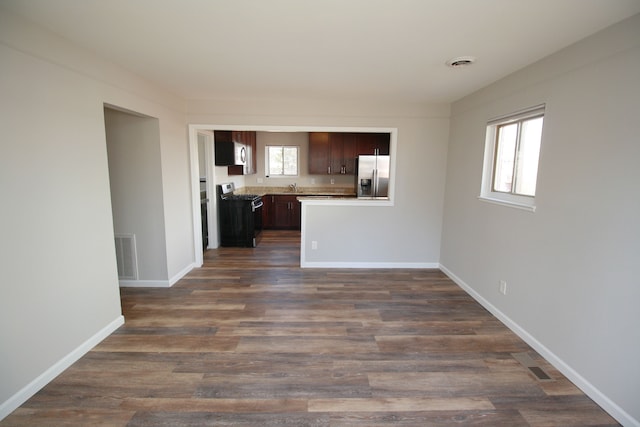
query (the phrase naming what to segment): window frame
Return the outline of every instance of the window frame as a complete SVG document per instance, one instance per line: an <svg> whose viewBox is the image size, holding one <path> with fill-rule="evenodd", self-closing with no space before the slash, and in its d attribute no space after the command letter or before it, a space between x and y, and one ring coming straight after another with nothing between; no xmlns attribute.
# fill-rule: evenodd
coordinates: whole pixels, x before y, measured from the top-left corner
<svg viewBox="0 0 640 427"><path fill-rule="evenodd" d="M300 147L296 145L265 145L265 178L295 178L300 176ZM270 173L270 156L269 150L271 147L284 149L287 148L296 148L296 175L290 175L284 174L284 163L282 174L276 174L274 175Z"/></svg>
<svg viewBox="0 0 640 427"><path fill-rule="evenodd" d="M484 157L483 171L481 189L479 199L486 202L493 203L534 212L536 209L536 195L531 196L515 193L514 191L515 179L512 185L511 192L498 191L494 190L494 180L497 156L498 138L498 129L503 126L515 123L521 123L528 120L539 117L543 117L543 128L540 143L540 149L538 153L538 160L540 157L544 130L545 104L541 104L527 109L489 120L486 126L486 131ZM520 135L518 135L516 146L516 159L518 154ZM516 167L514 162L514 175Z"/></svg>

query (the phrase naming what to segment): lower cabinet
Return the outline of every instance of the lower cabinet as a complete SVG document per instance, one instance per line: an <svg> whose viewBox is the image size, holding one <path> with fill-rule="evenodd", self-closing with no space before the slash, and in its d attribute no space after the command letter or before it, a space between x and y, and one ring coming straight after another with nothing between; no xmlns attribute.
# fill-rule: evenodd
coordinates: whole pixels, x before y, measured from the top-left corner
<svg viewBox="0 0 640 427"><path fill-rule="evenodd" d="M300 203L295 195L265 195L263 198L263 227L267 229L301 229L301 220Z"/></svg>
<svg viewBox="0 0 640 427"><path fill-rule="evenodd" d="M263 202L262 212L263 224L262 224L264 229L273 229L273 197L275 196L269 195L265 195L261 197Z"/></svg>

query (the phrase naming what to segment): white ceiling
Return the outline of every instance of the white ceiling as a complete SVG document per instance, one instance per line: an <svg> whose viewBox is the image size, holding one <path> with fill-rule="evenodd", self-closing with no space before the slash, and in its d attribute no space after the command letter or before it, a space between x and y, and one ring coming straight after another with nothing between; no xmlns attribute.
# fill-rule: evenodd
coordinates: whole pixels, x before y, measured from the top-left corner
<svg viewBox="0 0 640 427"><path fill-rule="evenodd" d="M187 99L264 97L273 98L325 98L379 101L389 100L412 102L451 102L612 24L640 12L640 0L0 0L0 5L146 78ZM477 62L469 68L450 69L444 63L451 58L464 55L477 56Z"/></svg>

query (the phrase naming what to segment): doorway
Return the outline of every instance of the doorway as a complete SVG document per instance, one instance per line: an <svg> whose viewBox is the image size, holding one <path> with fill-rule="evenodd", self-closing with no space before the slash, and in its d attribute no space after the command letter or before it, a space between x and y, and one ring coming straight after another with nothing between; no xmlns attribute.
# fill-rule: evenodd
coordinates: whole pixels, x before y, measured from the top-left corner
<svg viewBox="0 0 640 427"><path fill-rule="evenodd" d="M120 286L168 286L168 277L160 147L160 132L158 119L109 105L104 105L104 116L113 224L117 244L118 272Z"/></svg>

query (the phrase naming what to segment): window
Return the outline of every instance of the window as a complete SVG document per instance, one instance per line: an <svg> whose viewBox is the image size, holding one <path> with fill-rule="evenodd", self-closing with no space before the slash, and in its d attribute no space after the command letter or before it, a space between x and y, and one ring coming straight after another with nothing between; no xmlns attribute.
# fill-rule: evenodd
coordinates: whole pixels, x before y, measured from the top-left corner
<svg viewBox="0 0 640 427"><path fill-rule="evenodd" d="M290 177L298 175L298 146L266 146L266 164L265 168L267 177Z"/></svg>
<svg viewBox="0 0 640 427"><path fill-rule="evenodd" d="M544 117L544 106L539 106L528 110L490 121L487 126L483 178L480 199L535 211L535 198L539 156L542 137L542 132Z"/></svg>

